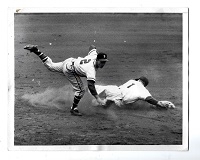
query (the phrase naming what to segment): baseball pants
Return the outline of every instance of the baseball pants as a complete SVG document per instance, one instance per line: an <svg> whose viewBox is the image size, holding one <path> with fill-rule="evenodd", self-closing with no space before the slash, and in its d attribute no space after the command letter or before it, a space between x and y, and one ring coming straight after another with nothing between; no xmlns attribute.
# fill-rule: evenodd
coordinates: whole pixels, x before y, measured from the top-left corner
<svg viewBox="0 0 200 160"><path fill-rule="evenodd" d="M122 97L123 99L121 91L118 86L114 85L100 86L102 85L95 85L95 89L96 88L98 94L100 95L103 94L101 95L105 94L106 99L109 100L114 101L117 106L121 106L122 104Z"/></svg>
<svg viewBox="0 0 200 160"><path fill-rule="evenodd" d="M75 59L73 58L69 58L62 62L56 62L58 63L53 62L51 58L47 57L49 58L44 62L44 64L50 71L55 72L63 73L67 78L72 86L75 93L74 94L74 95L79 97L83 97L83 96L85 92L84 86L82 81L80 77L80 76L77 75L74 69L73 63Z"/></svg>

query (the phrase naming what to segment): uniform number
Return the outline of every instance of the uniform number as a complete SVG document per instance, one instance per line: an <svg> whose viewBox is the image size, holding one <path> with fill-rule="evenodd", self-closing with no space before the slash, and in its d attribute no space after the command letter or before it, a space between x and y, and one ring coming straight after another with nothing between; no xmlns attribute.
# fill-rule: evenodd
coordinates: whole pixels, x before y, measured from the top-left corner
<svg viewBox="0 0 200 160"><path fill-rule="evenodd" d="M90 62L92 60L90 59L84 59L80 61L80 64L85 64Z"/></svg>
<svg viewBox="0 0 200 160"><path fill-rule="evenodd" d="M134 85L136 84L133 83L130 85L126 87L129 88Z"/></svg>

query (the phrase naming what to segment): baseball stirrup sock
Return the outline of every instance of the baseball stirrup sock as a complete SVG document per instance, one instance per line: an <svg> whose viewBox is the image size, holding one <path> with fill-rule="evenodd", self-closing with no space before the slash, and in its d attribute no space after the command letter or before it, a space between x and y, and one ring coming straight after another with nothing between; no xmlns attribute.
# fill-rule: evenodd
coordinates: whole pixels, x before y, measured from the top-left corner
<svg viewBox="0 0 200 160"><path fill-rule="evenodd" d="M44 62L49 58L43 53L38 50L39 51L34 52L35 54L39 56L40 59Z"/></svg>
<svg viewBox="0 0 200 160"><path fill-rule="evenodd" d="M77 107L79 102L80 102L81 97L77 96L74 97L73 105L71 109L73 109Z"/></svg>
<svg viewBox="0 0 200 160"><path fill-rule="evenodd" d="M43 53L42 52L39 56L40 59L44 62L49 58Z"/></svg>
<svg viewBox="0 0 200 160"><path fill-rule="evenodd" d="M37 51L34 51L35 54L39 56L39 57L44 63L48 58L48 57L38 49Z"/></svg>

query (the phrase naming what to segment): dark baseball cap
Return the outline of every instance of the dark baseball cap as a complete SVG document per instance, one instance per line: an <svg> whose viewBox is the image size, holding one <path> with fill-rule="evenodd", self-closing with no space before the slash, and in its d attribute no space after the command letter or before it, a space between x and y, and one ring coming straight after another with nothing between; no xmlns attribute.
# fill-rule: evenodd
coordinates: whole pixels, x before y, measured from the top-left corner
<svg viewBox="0 0 200 160"><path fill-rule="evenodd" d="M141 80L144 84L145 88L149 83L149 81L146 77L142 76L139 78L135 79L136 81Z"/></svg>
<svg viewBox="0 0 200 160"><path fill-rule="evenodd" d="M99 54L98 52L97 59L97 60L102 61L108 61L107 56L107 54L100 52Z"/></svg>

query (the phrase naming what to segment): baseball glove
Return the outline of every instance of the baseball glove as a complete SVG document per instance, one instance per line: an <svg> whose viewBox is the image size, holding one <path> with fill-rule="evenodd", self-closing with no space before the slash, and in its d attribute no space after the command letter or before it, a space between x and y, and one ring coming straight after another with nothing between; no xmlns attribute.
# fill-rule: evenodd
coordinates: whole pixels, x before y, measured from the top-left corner
<svg viewBox="0 0 200 160"><path fill-rule="evenodd" d="M175 108L175 106L172 102L168 101L159 101L159 105L161 105L161 106L166 108L173 109Z"/></svg>

